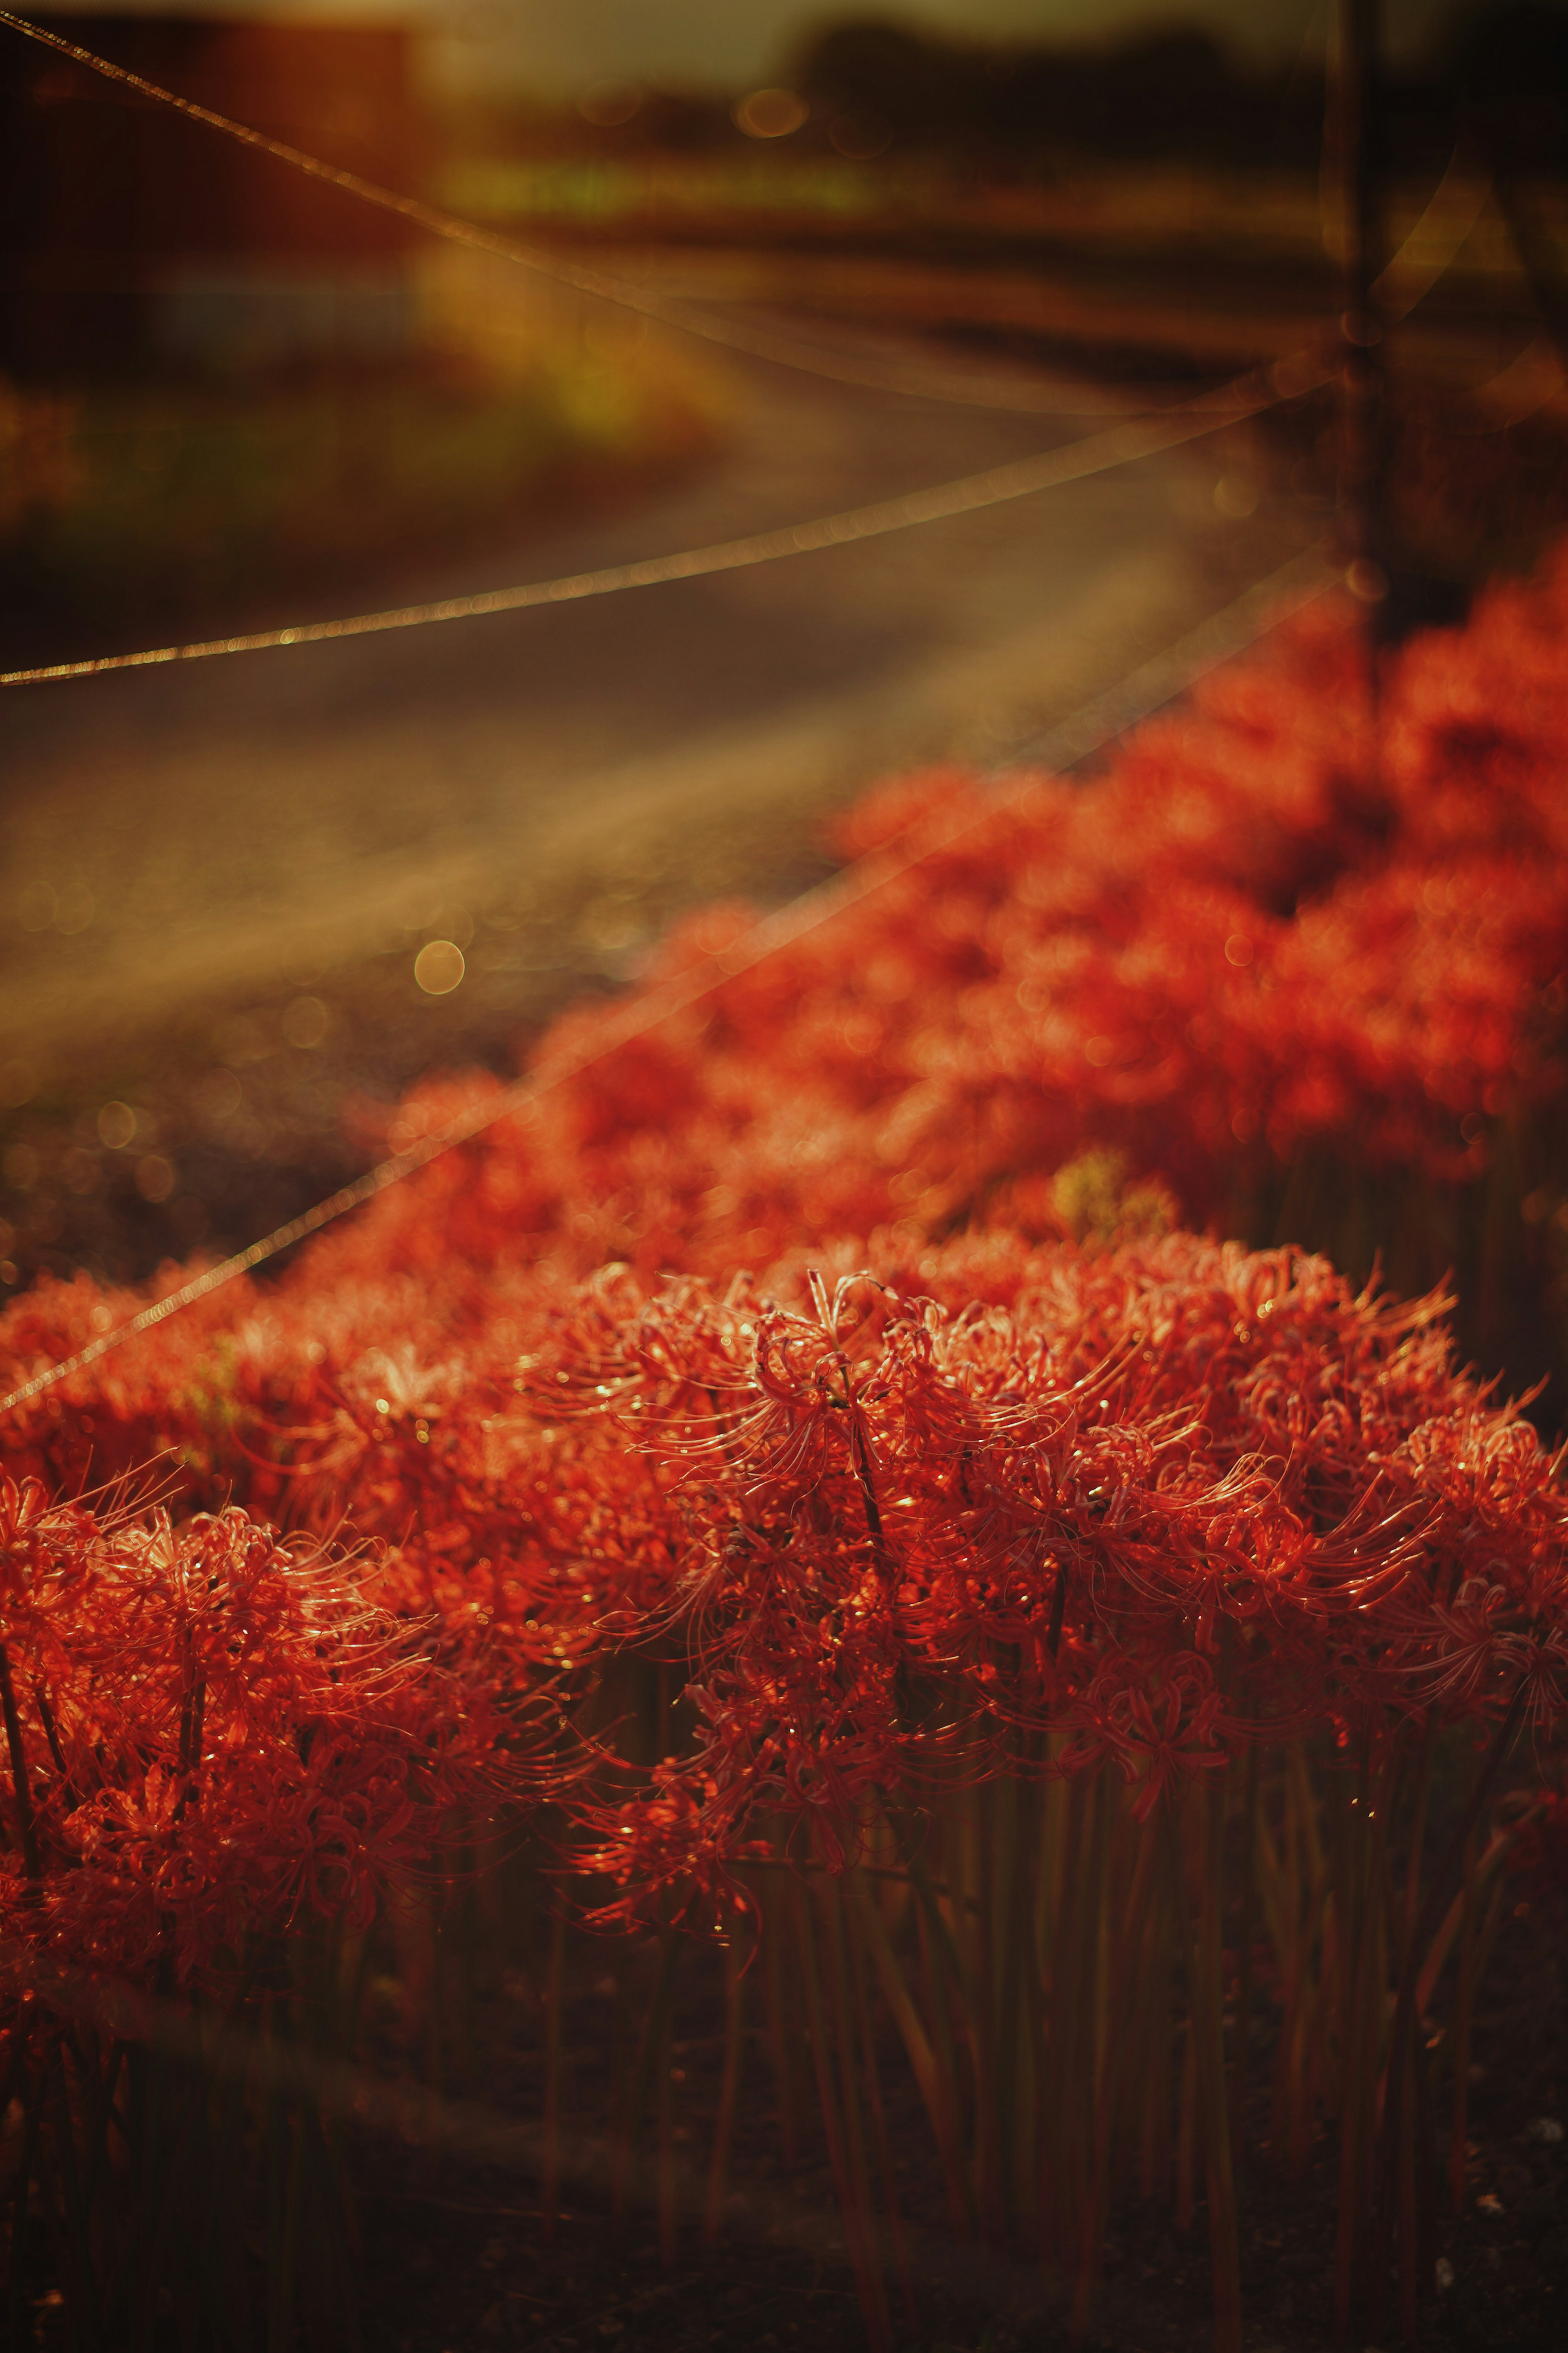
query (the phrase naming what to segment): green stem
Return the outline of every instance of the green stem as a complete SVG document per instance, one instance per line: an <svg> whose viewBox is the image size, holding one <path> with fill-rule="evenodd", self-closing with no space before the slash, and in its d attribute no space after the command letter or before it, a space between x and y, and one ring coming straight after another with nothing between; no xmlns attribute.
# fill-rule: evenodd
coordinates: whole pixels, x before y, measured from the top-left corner
<svg viewBox="0 0 1568 2353"><path fill-rule="evenodd" d="M613 2209L617 2218L624 2215L633 2147L656 2070L662 2064L666 2076L668 2069L668 2026L679 1954L676 1932L668 1926L660 1932L660 1960L655 1988L628 2092L614 2162Z"/></svg>
<svg viewBox="0 0 1568 2353"><path fill-rule="evenodd" d="M1194 1936L1188 1905L1175 1806L1168 1793L1162 1804L1173 1900L1185 1969L1194 2058L1198 2124L1204 2147L1213 2276L1215 2353L1243 2353L1238 2226L1229 2142L1223 2035L1223 1933L1221 1864L1225 1789L1216 1775L1207 1795L1204 1909Z"/></svg>
<svg viewBox="0 0 1568 2353"><path fill-rule="evenodd" d="M881 2280L868 2245L847 2162L822 1994L808 1888L798 1883L791 1889L808 2031L816 2074L820 2111L845 2227L847 2248L859 2292L863 2317L874 2353L891 2353L892 2339Z"/></svg>
<svg viewBox="0 0 1568 2353"><path fill-rule="evenodd" d="M881 2091L864 1955L853 1915L847 1916L845 1926L853 1951L852 1980L856 2005L856 2020L863 2055L867 2095L885 2189L889 2233L907 2318L911 2330L919 2327L919 2314L897 2189L896 2172Z"/></svg>
<svg viewBox="0 0 1568 2353"><path fill-rule="evenodd" d="M1465 1850L1492 1795L1525 1710L1529 1691L1529 1675L1522 1675L1494 1735L1465 1810L1429 1889L1415 1930L1406 1944L1390 2031L1388 2078L1384 2087L1384 2110L1371 2171L1373 2200L1366 2234L1362 2282L1367 2311L1375 2325L1384 2305L1395 2196L1399 2120L1402 2109L1407 2051L1413 2032L1420 1953L1438 1927L1462 1871Z"/></svg>
<svg viewBox="0 0 1568 2353"><path fill-rule="evenodd" d="M19 1835L26 1873L30 1881L37 1883L42 1874L26 1758L9 1660L4 1642L0 1641L0 1707L3 1711L10 1759Z"/></svg>
<svg viewBox="0 0 1568 2353"><path fill-rule="evenodd" d="M735 1938L732 1934L725 1948L725 2031L723 2068L707 2189L703 2231L704 2244L713 2245L720 2235L743 2055L744 2006L744 1979Z"/></svg>
<svg viewBox="0 0 1568 2353"><path fill-rule="evenodd" d="M90 2343L97 2344L102 2333L99 2288L91 2251L90 2218L83 2197L68 2080L62 2051L58 2046L51 2056L50 2070L56 2116L54 2136L71 2255L73 2307L86 2324Z"/></svg>
<svg viewBox="0 0 1568 2353"><path fill-rule="evenodd" d="M29 2225L29 2196L42 2125L47 2080L41 2075L26 2107L23 2143L13 2190L9 2256L8 2301L8 2343L19 2348L28 2341L31 2322L26 2321Z"/></svg>
<svg viewBox="0 0 1568 2353"><path fill-rule="evenodd" d="M901 2038L941 2154L946 2179L950 2218L955 2234L965 2236L971 2228L969 2189L960 2126L957 2091L951 2066L942 2063L940 2041L928 2036L873 1895L862 1873L857 1872L854 1889L858 1899L861 1932L889 2009Z"/></svg>
<svg viewBox="0 0 1568 2353"><path fill-rule="evenodd" d="M541 2189L541 2229L545 2243L552 2242L558 2218L560 2178L561 2086L563 2027L563 2016L566 1924L564 1910L557 1907L552 1921L545 1990L543 2113L543 2155Z"/></svg>
<svg viewBox="0 0 1568 2353"><path fill-rule="evenodd" d="M1476 1832L1473 1827L1464 1855L1464 1897L1453 2042L1454 2098L1449 2170L1451 2210L1456 2221L1462 2216L1465 2197L1469 2056L1475 1989L1476 1930Z"/></svg>
<svg viewBox="0 0 1568 2353"><path fill-rule="evenodd" d="M795 2068L786 1990L784 1957L782 1948L784 1932L779 1903L775 1900L763 1905L764 1993L781 2139L785 2164L793 2169L797 2160L798 2140Z"/></svg>
<svg viewBox="0 0 1568 2353"><path fill-rule="evenodd" d="M1342 2012L1343 2041L1341 2168L1336 2243L1335 2323L1342 2333L1349 2324L1373 2173L1381 2035L1386 2012L1385 1903L1383 1868L1384 1855L1389 1775L1383 1781L1384 1805L1375 1804L1370 1762L1363 1758L1354 1799L1345 1810L1342 1824L1342 1894L1347 1925L1344 1964L1348 1996Z"/></svg>
<svg viewBox="0 0 1568 2353"><path fill-rule="evenodd" d="M822 1887L821 1896L833 2040L838 2058L838 2078L847 2177L865 2242L868 2266L874 2274L878 2304L885 2309L883 2284L876 2252L874 2208L866 2144L865 2121L845 1949L842 1883Z"/></svg>
<svg viewBox="0 0 1568 2353"><path fill-rule="evenodd" d="M1244 2146L1246 2093L1253 1987L1253 1950L1258 1908L1256 1861L1257 1832L1259 1799L1258 1750L1254 1746L1247 1751L1244 1771L1242 1811L1242 1903L1237 1942L1237 1980L1235 2049L1230 2097L1230 2130L1233 2163L1240 2163Z"/></svg>
<svg viewBox="0 0 1568 2353"><path fill-rule="evenodd" d="M1076 2338L1087 2330L1100 2274L1101 2251L1110 2200L1110 2178L1112 2138L1123 2075L1129 1987L1137 1949L1142 1941L1159 1833L1146 1829L1140 1840L1131 1884L1120 1933L1113 1942L1109 2010L1110 2030L1107 2037L1097 2100L1090 2185L1084 2211L1081 2245L1070 2327Z"/></svg>

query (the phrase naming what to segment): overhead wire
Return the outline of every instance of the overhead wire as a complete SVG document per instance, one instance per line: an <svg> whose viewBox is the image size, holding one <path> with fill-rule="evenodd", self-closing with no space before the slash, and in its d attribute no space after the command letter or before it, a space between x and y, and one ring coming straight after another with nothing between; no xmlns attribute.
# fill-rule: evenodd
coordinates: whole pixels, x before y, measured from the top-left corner
<svg viewBox="0 0 1568 2353"><path fill-rule="evenodd" d="M1249 417L1332 380L1334 365L1304 351L1246 374L1221 387L1047 452L898 497L723 542L553 578L360 614L0 672L0 688L58 682L128 670L344 639L570 602L626 589L701 577L875 537L994 506L1152 455ZM208 127L447 238L492 253L606 301L659 316L668 308L616 280L580 269L349 171L189 100L8 10L0 9L1 24ZM1408 256L1406 299L1391 315L1405 316L1452 259L1468 229L1444 234L1458 157L1383 278L1390 291ZM675 319L671 322L792 365L810 364L784 352L769 334ZM840 380L872 381L879 372L855 377L835 364L827 369Z"/></svg>
<svg viewBox="0 0 1568 2353"><path fill-rule="evenodd" d="M1310 390L1332 376L1332 367L1303 352L1184 404L1047 452L913 493L738 540L539 583L331 621L0 675L0 684L17 684L352 636L577 599L620 588L690 578L840 544L983 509L1176 446ZM546 1063L230 1257L211 1267L0 1398L0 1413L8 1412L318 1231L499 1122L533 1108L547 1092L758 964L1035 789L1030 772L976 815L919 828L763 920L742 949L711 956L607 1016L591 1046ZM1034 747L1032 754L1068 766L1181 691L1182 686L1328 590L1339 575L1309 550ZM509 259L604 299L659 316L662 307L598 273L582 271L199 106L3 8L0 23L177 111L443 237ZM1450 180L1452 166L1402 252L1423 232ZM1418 283L1398 315L1404 315L1448 263L1445 259Z"/></svg>
<svg viewBox="0 0 1568 2353"><path fill-rule="evenodd" d="M716 543L558 577L360 615L0 672L0 687L17 687L241 653L331 641L572 602L626 589L694 579L858 542L974 512L1085 478L1205 436L1275 405L1282 396L1275 371L1240 378L1184 412L1135 420L1058 448L950 481L821 517ZM1298 389L1326 380L1329 371L1309 371Z"/></svg>
<svg viewBox="0 0 1568 2353"><path fill-rule="evenodd" d="M1096 414L1115 404L1090 387L1068 396L1057 386L1029 386L1005 375L960 379L956 373L942 373L937 390L910 382L908 369L842 361L763 328L705 317L700 308L652 292L625 279L583 266L405 192L396 191L176 92L14 12L0 8L0 24L91 71L361 201L405 219L432 237L500 258L555 283L724 347L741 350L810 374L963 405L1018 408L1023 413ZM1180 406L1188 396L1184 387L1174 387Z"/></svg>

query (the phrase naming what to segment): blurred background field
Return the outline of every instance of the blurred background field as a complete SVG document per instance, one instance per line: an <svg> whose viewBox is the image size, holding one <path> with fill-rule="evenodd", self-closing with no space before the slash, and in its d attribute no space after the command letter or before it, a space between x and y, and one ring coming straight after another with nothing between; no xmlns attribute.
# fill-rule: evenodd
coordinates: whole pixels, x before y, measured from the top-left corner
<svg viewBox="0 0 1568 2353"><path fill-rule="evenodd" d="M679 70L531 84L526 19L392 26L55 15L156 79L481 224L581 256L663 304L917 336L926 344L1147 384L1207 378L1295 350L1337 309L1347 232L1321 69L1322 11L1282 9L1248 26L1107 21L1100 45L1068 44L1025 15L1000 38L929 22L778 20L771 82L747 91L702 77L700 18ZM24 653L145 613L195 614L216 597L240 627L269 598L503 536L532 515L631 489L714 446L735 396L716 353L551 292L546 280L466 267L400 223L137 100L9 37L0 56L7 259L0 324L0 524L8 634ZM1386 241L1422 298L1387 354L1403 518L1422 557L1452 575L1528 560L1555 522L1567 418L1562 353L1568 251L1556 89L1563 72L1560 11L1519 0L1403 19L1387 78L1380 165ZM1314 436L1292 452L1292 487L1320 492L1332 470ZM590 18L578 37L585 59L614 37ZM748 45L767 55L765 11Z"/></svg>
<svg viewBox="0 0 1568 2353"><path fill-rule="evenodd" d="M234 622L335 582L362 583L375 568L494 538L500 531L637 488L701 452L722 417L722 394L693 366L619 358L614 335L599 352L534 331L521 364L507 364L508 338L481 315L466 333L460 289L436 287L431 326L442 330L388 382L384 370L344 371L254 384L132 385L39 394L10 389L0 420L10 491L0 515L15 649L58 645L66 627L94 624L116 639L155 620L189 624L222 599Z"/></svg>
<svg viewBox="0 0 1568 2353"><path fill-rule="evenodd" d="M1334 332L1348 232L1321 9L1272 13L826 21L782 9L617 18L52 16L48 22L189 97L534 249L542 271L437 240L6 33L0 39L0 612L13 664L242 630L537 577L799 519L990 464L1192 393ZM397 1092L434 1058L511 1063L521 1040L576 990L616 986L673 913L718 891L773 900L826 870L819 821L891 765L936 757L999 762L1291 554L1333 532L1342 451L1336 393L1325 386L1178 456L960 526L597 607L192 672L8 693L0 948L9 1019L0 1044L0 1271L9 1282L84 1261L129 1274L194 1245L231 1247L352 1169L359 1148L345 1104ZM1392 15L1382 179L1388 276L1386 501L1424 610L1448 618L1497 567L1528 568L1568 518L1562 10L1521 4ZM414 960L432 938L467 960L449 994L420 988ZM551 279L551 268L602 273L643 307L628 311ZM103 1105L131 1105L138 1148L105 1150Z"/></svg>

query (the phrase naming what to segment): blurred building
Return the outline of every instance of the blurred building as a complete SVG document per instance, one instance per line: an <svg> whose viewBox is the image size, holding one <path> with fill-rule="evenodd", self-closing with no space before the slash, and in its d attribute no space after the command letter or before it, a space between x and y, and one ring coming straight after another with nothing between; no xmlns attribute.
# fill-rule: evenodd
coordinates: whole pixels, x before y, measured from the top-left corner
<svg viewBox="0 0 1568 2353"><path fill-rule="evenodd" d="M384 357L405 349L416 332L411 225L226 137L0 26L0 371L26 382L195 364L233 370L297 362ZM396 189L413 186L420 170L409 36L403 28L219 23L199 20L49 16L50 30L200 104Z"/></svg>

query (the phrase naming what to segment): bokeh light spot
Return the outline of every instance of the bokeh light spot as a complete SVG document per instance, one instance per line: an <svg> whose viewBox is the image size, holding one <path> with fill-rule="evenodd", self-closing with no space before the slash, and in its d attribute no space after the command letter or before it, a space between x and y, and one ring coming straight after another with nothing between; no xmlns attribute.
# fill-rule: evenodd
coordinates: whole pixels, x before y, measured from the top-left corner
<svg viewBox="0 0 1568 2353"><path fill-rule="evenodd" d="M259 1020L252 1015L240 1015L225 1021L219 1033L218 1047L224 1060L230 1063L247 1063L264 1059L272 1050Z"/></svg>
<svg viewBox="0 0 1568 2353"><path fill-rule="evenodd" d="M766 88L752 92L740 100L733 110L733 121L746 135L760 139L772 139L790 135L805 122L810 111L807 104L795 91L782 88Z"/></svg>
<svg viewBox="0 0 1568 2353"><path fill-rule="evenodd" d="M584 120L597 127L615 127L630 121L641 108L644 93L637 84L620 79L605 79L594 83L582 93L577 101L577 111Z"/></svg>
<svg viewBox="0 0 1568 2353"><path fill-rule="evenodd" d="M453 941L434 939L421 948L415 961L415 978L422 991L434 996L446 995L456 989L464 978L466 965L462 951Z"/></svg>
<svg viewBox="0 0 1568 2353"><path fill-rule="evenodd" d="M283 1012L281 1029L286 1040L296 1048L310 1050L318 1047L325 1037L330 1020L329 1008L321 998L312 995L306 995L294 999Z"/></svg>
<svg viewBox="0 0 1568 2353"><path fill-rule="evenodd" d="M1219 513L1231 520L1245 520L1255 512L1258 504L1258 493L1255 484L1244 477L1228 475L1219 479L1214 488L1213 501Z"/></svg>
<svg viewBox="0 0 1568 2353"><path fill-rule="evenodd" d="M454 943L460 948L466 950L473 939L475 928L474 919L465 908L446 903L421 927L433 935Z"/></svg>
<svg viewBox="0 0 1568 2353"><path fill-rule="evenodd" d="M137 1132L137 1117L132 1108L121 1101L110 1101L103 1105L98 1113L97 1129L101 1143L110 1149L122 1150L132 1143Z"/></svg>
<svg viewBox="0 0 1568 2353"><path fill-rule="evenodd" d="M869 110L857 110L836 118L829 126L828 136L831 144L839 154L851 161L870 161L884 154L893 142L891 126L882 115Z"/></svg>
<svg viewBox="0 0 1568 2353"><path fill-rule="evenodd" d="M71 884L58 895L54 919L55 928L67 937L79 934L90 927L95 914L96 903L92 892L81 884Z"/></svg>
<svg viewBox="0 0 1568 2353"><path fill-rule="evenodd" d="M243 1097L243 1090L239 1079L231 1070L220 1067L207 1073L199 1085L198 1097L202 1113L210 1124L220 1125L231 1118L239 1109Z"/></svg>
<svg viewBox="0 0 1568 2353"><path fill-rule="evenodd" d="M138 1191L146 1201L156 1204L165 1201L173 1191L175 1173L170 1162L161 1155L150 1154L142 1157L136 1164L135 1181Z"/></svg>
<svg viewBox="0 0 1568 2353"><path fill-rule="evenodd" d="M86 1196L98 1188L101 1176L101 1168L96 1155L83 1147L74 1146L66 1154L62 1166L63 1181L70 1191L79 1196Z"/></svg>

